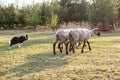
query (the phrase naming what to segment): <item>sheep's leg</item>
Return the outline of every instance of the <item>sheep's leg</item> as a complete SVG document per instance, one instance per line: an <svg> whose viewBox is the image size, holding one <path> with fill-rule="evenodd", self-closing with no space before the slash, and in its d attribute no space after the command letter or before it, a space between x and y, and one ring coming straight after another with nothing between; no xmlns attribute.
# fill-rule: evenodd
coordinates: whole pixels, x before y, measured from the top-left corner
<svg viewBox="0 0 120 80"><path fill-rule="evenodd" d="M61 42L58 44L58 49L59 47L61 54L62 52L63 46L63 42ZM62 46L62 47L61 48L61 46Z"/></svg>
<svg viewBox="0 0 120 80"><path fill-rule="evenodd" d="M58 50L59 48L61 53L62 53L63 47L63 43L59 43L58 46Z"/></svg>
<svg viewBox="0 0 120 80"><path fill-rule="evenodd" d="M63 49L63 44L61 44L60 49L61 54Z"/></svg>
<svg viewBox="0 0 120 80"><path fill-rule="evenodd" d="M74 46L75 43L72 41L70 43L69 52L73 51L73 53L75 53Z"/></svg>
<svg viewBox="0 0 120 80"><path fill-rule="evenodd" d="M68 55L68 46L69 42L67 42L66 44L65 42L66 51L66 55Z"/></svg>
<svg viewBox="0 0 120 80"><path fill-rule="evenodd" d="M74 52L75 54L75 50L76 42L78 41L74 41L72 45L73 54Z"/></svg>
<svg viewBox="0 0 120 80"><path fill-rule="evenodd" d="M56 54L55 49L56 43L58 42L54 42L53 45L53 53Z"/></svg>
<svg viewBox="0 0 120 80"><path fill-rule="evenodd" d="M76 44L79 44L75 47L78 49L79 47L82 43L83 42L79 42Z"/></svg>
<svg viewBox="0 0 120 80"><path fill-rule="evenodd" d="M77 44L73 41L71 44L71 46L73 53L75 53L74 46L75 45Z"/></svg>
<svg viewBox="0 0 120 80"><path fill-rule="evenodd" d="M88 46L90 51L91 51L90 43L87 41Z"/></svg>
<svg viewBox="0 0 120 80"><path fill-rule="evenodd" d="M74 44L72 47L73 53L75 53Z"/></svg>
<svg viewBox="0 0 120 80"><path fill-rule="evenodd" d="M72 49L72 44L70 42L69 51L70 53Z"/></svg>
<svg viewBox="0 0 120 80"><path fill-rule="evenodd" d="M86 41L85 39L83 42L83 44L81 52L82 54L84 51L84 49Z"/></svg>
<svg viewBox="0 0 120 80"><path fill-rule="evenodd" d="M73 44L70 44L69 52L73 51L73 53L75 53L74 46Z"/></svg>
<svg viewBox="0 0 120 80"><path fill-rule="evenodd" d="M60 49L60 43L58 43L58 49Z"/></svg>

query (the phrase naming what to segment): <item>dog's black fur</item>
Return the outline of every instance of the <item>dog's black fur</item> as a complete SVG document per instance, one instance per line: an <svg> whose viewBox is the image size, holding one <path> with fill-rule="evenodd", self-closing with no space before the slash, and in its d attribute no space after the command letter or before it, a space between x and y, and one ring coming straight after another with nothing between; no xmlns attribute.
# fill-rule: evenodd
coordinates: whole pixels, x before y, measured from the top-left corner
<svg viewBox="0 0 120 80"><path fill-rule="evenodd" d="M19 43L20 44L27 40L28 40L28 35L24 35L26 36L13 37L10 41L9 45L11 46Z"/></svg>

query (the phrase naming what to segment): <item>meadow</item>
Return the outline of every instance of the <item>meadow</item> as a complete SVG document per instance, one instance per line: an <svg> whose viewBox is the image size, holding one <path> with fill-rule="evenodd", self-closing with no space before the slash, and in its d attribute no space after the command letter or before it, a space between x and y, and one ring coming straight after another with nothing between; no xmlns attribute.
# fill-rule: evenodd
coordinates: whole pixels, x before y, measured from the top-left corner
<svg viewBox="0 0 120 80"><path fill-rule="evenodd" d="M65 53L65 49L63 53L60 53L58 49L57 50L57 54L53 56L52 45L54 38L54 32L50 31L40 32L36 32L29 30L6 30L4 31L0 31L0 80L120 80L120 31L116 31L102 32L100 37L96 36L92 37L90 40L92 51L89 51L87 45L85 48L85 52L81 54L81 45L79 49L77 49L75 53L70 52L68 56ZM28 34L29 36L29 40L24 43L21 48L18 48L18 44L11 49L9 49L8 42L13 36L18 35L22 35L24 34Z"/></svg>

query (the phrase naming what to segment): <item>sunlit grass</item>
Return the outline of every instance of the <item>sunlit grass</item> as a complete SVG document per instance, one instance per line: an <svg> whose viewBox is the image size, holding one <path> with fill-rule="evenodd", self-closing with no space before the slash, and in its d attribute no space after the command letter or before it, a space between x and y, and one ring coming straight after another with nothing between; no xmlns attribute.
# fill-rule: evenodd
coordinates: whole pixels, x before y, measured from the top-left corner
<svg viewBox="0 0 120 80"><path fill-rule="evenodd" d="M104 33L99 37L95 36L90 39L90 40L92 51L89 51L87 45L85 48L85 52L81 54L81 45L79 50L78 48L73 55L73 53L69 53L69 55L66 55L65 52L62 53L61 54L57 48L57 54L53 55L52 49L52 45L54 38L54 33L49 31L50 32L43 32L23 31L0 31L0 76L0 80L119 80L120 78L120 33L118 32L110 32ZM18 45L17 45L11 49L8 49L9 47L7 43L13 36L18 35L25 35L23 34L28 34L29 36L29 40L23 44L21 48L18 48Z"/></svg>

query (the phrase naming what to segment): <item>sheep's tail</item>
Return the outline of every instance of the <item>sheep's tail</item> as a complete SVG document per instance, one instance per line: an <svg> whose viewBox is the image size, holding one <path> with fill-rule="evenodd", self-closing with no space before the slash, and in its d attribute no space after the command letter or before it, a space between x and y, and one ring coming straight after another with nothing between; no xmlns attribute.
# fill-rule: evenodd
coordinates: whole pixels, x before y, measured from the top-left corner
<svg viewBox="0 0 120 80"><path fill-rule="evenodd" d="M57 33L56 38L58 40L60 40L59 35Z"/></svg>
<svg viewBox="0 0 120 80"><path fill-rule="evenodd" d="M70 31L69 36L69 38L72 39L73 37Z"/></svg>

